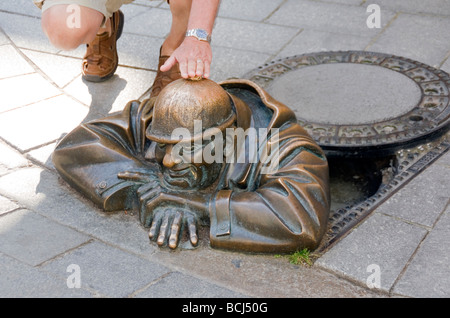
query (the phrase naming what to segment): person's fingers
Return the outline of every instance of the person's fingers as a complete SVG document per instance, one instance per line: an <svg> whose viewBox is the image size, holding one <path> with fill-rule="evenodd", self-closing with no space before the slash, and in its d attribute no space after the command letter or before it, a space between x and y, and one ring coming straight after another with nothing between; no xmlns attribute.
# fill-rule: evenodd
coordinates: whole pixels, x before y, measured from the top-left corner
<svg viewBox="0 0 450 318"><path fill-rule="evenodd" d="M179 69L182 77L184 78L188 78L188 65L187 61L183 60L184 61L179 61Z"/></svg>
<svg viewBox="0 0 450 318"><path fill-rule="evenodd" d="M210 74L210 65L209 61L204 61L204 66L203 77L205 78L209 78Z"/></svg>
<svg viewBox="0 0 450 318"><path fill-rule="evenodd" d="M177 61L175 57L172 54L160 68L161 71L164 72L168 71L175 65Z"/></svg>
<svg viewBox="0 0 450 318"><path fill-rule="evenodd" d="M203 77L204 73L204 64L203 60L199 59L197 59L196 71L195 75L199 77Z"/></svg>
<svg viewBox="0 0 450 318"><path fill-rule="evenodd" d="M162 246L166 240L167 234L168 231L170 218L168 213L165 213L162 223L159 229L159 234L157 240L157 244L160 246Z"/></svg>
<svg viewBox="0 0 450 318"><path fill-rule="evenodd" d="M196 75L197 61L195 60L190 59L189 61L188 59L188 77L195 77Z"/></svg>
<svg viewBox="0 0 450 318"><path fill-rule="evenodd" d="M162 213L156 213L153 219L153 221L151 227L149 231L149 237L150 239L154 239L156 235L157 232L158 234L158 230L159 230L163 215Z"/></svg>
<svg viewBox="0 0 450 318"><path fill-rule="evenodd" d="M182 223L182 213L179 211L177 211L172 223L171 229L171 233L169 239L169 247L173 249L177 248L179 235Z"/></svg>
<svg viewBox="0 0 450 318"><path fill-rule="evenodd" d="M190 240L193 246L196 246L198 243L197 226L195 218L192 216L188 216L187 221L189 237L190 237Z"/></svg>

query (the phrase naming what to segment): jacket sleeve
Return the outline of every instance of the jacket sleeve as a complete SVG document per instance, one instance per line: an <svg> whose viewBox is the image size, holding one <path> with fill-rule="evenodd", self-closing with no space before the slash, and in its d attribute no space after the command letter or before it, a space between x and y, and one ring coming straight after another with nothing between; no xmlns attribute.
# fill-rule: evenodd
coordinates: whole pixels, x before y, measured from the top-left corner
<svg viewBox="0 0 450 318"><path fill-rule="evenodd" d="M257 188L253 191L239 191L228 189L220 190L210 202L210 211L211 225L210 240L213 247L251 252L291 252L304 248L315 249L319 244L325 232L329 211L329 183L328 164L325 156L320 148L299 125L295 124L279 133L279 148L276 152L278 156L278 168L269 173L258 175Z"/></svg>
<svg viewBox="0 0 450 318"><path fill-rule="evenodd" d="M81 125L64 137L58 144L52 156L54 166L65 181L105 211L113 211L130 208L135 197L135 191L132 191L137 183L118 178L118 173L126 171L137 171L148 172L153 167L138 158L141 152L139 142L139 124L135 120L141 109L138 102L133 101L128 104L122 112L116 115Z"/></svg>

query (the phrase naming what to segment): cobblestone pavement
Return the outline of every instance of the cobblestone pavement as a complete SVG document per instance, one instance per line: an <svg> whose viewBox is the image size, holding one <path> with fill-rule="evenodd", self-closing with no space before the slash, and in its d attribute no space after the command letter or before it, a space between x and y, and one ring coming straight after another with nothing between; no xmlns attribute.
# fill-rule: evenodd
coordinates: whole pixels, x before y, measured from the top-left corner
<svg viewBox="0 0 450 318"><path fill-rule="evenodd" d="M121 110L129 100L145 98L156 73L159 48L170 27L170 11L165 1L138 0L123 7L126 18L124 33L118 44L120 65L115 76L108 82L97 84L82 82L80 70L83 47L71 52L61 51L50 45L40 28L40 13L30 0L0 1L0 204L0 297L314 297L450 297L450 153L445 154L374 211L367 219L317 259L312 267L291 264L284 256L242 254L211 249L207 243L207 233L201 233L202 242L198 248L172 251L158 248L148 240L147 233L132 213L125 211L108 214L98 210L59 179L50 158L56 142L80 123ZM400 55L450 72L450 2L446 0L223 0L213 34L213 52L212 79L216 81L242 76L250 70L275 59L311 52L339 50L365 50ZM367 7L374 2L381 7L381 28L369 28ZM374 281L379 278L380 288L369 288L367 282Z"/></svg>

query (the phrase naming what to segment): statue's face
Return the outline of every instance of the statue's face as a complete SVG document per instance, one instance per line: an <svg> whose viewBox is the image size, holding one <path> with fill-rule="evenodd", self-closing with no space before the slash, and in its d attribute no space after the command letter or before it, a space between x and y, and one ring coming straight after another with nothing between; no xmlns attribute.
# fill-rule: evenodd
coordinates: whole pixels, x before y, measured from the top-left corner
<svg viewBox="0 0 450 318"><path fill-rule="evenodd" d="M167 186L176 189L200 189L208 187L218 178L222 164L217 162L207 163L204 159L205 149L211 149L213 142L207 141L201 144L189 143L168 144L154 143L150 148L146 155L146 159L154 160L160 164L162 168L163 178Z"/></svg>

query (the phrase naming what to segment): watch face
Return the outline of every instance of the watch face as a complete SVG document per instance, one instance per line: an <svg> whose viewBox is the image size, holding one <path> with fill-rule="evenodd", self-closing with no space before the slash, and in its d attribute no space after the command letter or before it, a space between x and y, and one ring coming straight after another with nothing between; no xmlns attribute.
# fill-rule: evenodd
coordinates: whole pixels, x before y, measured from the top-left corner
<svg viewBox="0 0 450 318"><path fill-rule="evenodd" d="M196 32L198 37L206 40L208 35L204 30L197 30L197 32Z"/></svg>

